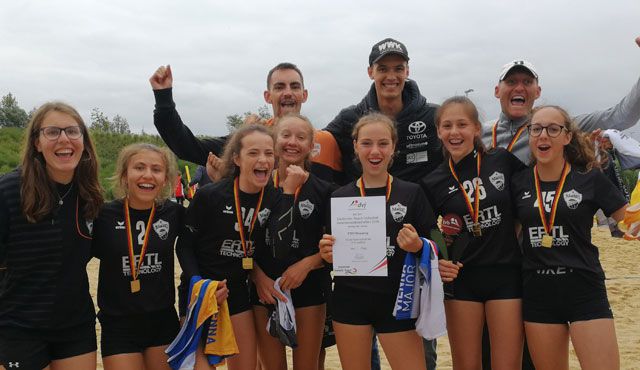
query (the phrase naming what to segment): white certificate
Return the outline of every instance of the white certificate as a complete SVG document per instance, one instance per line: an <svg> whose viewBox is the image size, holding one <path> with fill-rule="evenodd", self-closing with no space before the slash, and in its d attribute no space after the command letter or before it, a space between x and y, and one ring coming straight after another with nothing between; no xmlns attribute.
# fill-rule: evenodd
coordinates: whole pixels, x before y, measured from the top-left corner
<svg viewBox="0 0 640 370"><path fill-rule="evenodd" d="M386 198L382 196L375 196L371 197L357 197L331 198L331 233L336 238L333 250L333 267L335 276L387 276L386 237Z"/></svg>

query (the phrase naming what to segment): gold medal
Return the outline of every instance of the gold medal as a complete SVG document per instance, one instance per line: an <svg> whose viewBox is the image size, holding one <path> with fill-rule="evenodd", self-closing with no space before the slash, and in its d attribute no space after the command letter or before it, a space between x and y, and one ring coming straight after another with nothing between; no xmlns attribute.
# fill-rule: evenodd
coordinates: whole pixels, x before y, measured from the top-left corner
<svg viewBox="0 0 640 370"><path fill-rule="evenodd" d="M243 269L248 270L254 269L253 268L253 259L250 257L245 257L243 258L242 259L242 265Z"/></svg>
<svg viewBox="0 0 640 370"><path fill-rule="evenodd" d="M481 227L480 223L474 223L472 226L472 230L474 237L481 237L482 235Z"/></svg>
<svg viewBox="0 0 640 370"><path fill-rule="evenodd" d="M130 281L131 289L131 293L135 293L139 292L141 288L139 279L135 279L135 280Z"/></svg>
<svg viewBox="0 0 640 370"><path fill-rule="evenodd" d="M553 238L550 236L546 234L542 236L541 244L542 246L547 248L551 248L553 243Z"/></svg>

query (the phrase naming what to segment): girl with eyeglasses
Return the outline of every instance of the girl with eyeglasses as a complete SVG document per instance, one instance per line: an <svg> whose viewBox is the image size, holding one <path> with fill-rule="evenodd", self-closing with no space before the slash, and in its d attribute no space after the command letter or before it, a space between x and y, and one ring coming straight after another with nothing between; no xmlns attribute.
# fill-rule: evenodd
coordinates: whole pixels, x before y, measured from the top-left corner
<svg viewBox="0 0 640 370"><path fill-rule="evenodd" d="M82 118L74 108L62 102L51 102L43 105L35 112L25 131L25 143L20 167L0 177L0 260L4 259L6 271L0 282L0 363L7 368L96 369L96 347L95 312L90 294L86 266L91 257L92 223L103 201L102 190L98 181L98 167L95 149Z"/></svg>
<svg viewBox="0 0 640 370"><path fill-rule="evenodd" d="M583 369L619 369L619 355L612 312L607 297L603 270L598 257L598 248L590 242L594 213L599 209L617 220L622 220L627 203L620 192L597 167L593 145L585 134L581 132L565 110L556 106L542 106L534 109L528 127L532 166L512 178L512 195L522 227L523 241L523 316L529 349L536 369L569 369L569 337Z"/></svg>
<svg viewBox="0 0 640 370"><path fill-rule="evenodd" d="M523 342L523 333L521 311L521 255L518 245L510 192L510 181L515 172L526 167L514 155L502 148L486 150L481 140L482 130L476 107L467 97L458 96L447 99L436 112L436 122L438 135L443 144L446 160L430 174L422 180L427 196L437 215L442 216L441 228L447 240L448 259L441 259L439 264L441 277L445 285L445 307L449 340L451 347L453 369L481 369L483 324L487 322L491 343L491 363L494 370L518 369L521 365Z"/></svg>

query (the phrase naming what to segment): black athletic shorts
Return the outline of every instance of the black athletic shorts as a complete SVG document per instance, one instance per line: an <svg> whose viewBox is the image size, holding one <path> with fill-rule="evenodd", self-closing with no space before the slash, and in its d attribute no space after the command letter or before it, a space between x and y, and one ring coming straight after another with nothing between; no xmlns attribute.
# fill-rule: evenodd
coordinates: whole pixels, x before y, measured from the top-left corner
<svg viewBox="0 0 640 370"><path fill-rule="evenodd" d="M291 291L292 299L294 308L300 308L320 305L326 303L324 283L325 277L321 274L326 274L325 269L311 271L307 276L307 277L299 287ZM252 305L257 305L266 306L259 302L259 298L254 284L251 281L250 285L251 301Z"/></svg>
<svg viewBox="0 0 640 370"><path fill-rule="evenodd" d="M229 309L230 315L233 315L247 311L252 310L252 306L250 301L250 297L249 288L247 280L235 279L236 280L227 281L227 287L229 290L229 295L227 300Z"/></svg>
<svg viewBox="0 0 640 370"><path fill-rule="evenodd" d="M98 317L101 324L101 356L105 357L118 354L135 353L141 353L147 348L167 345L171 343L178 333L180 327L177 314L175 308L171 307L163 310L132 315L107 315L101 312L98 313Z"/></svg>
<svg viewBox="0 0 640 370"><path fill-rule="evenodd" d="M447 295L447 299L452 299L466 301L481 302L483 303L492 300L517 299L522 298L522 272L520 266L465 266L460 269L458 277L452 282L448 284Z"/></svg>
<svg viewBox="0 0 640 370"><path fill-rule="evenodd" d="M64 329L28 329L8 327L0 327L0 364L7 369L41 369L49 365L52 361L64 359L97 351L95 321Z"/></svg>
<svg viewBox="0 0 640 370"><path fill-rule="evenodd" d="M335 283L332 299L333 311L332 313L334 322L353 325L371 325L377 333L391 333L415 330L415 319L396 320L393 314L396 298L396 294L378 293L358 290L340 285Z"/></svg>
<svg viewBox="0 0 640 370"><path fill-rule="evenodd" d="M608 301L605 284L603 278L592 272L584 270L561 267L555 267L539 270L529 270L524 272L523 281L523 318L526 322L561 324L605 318L613 318L613 314Z"/></svg>

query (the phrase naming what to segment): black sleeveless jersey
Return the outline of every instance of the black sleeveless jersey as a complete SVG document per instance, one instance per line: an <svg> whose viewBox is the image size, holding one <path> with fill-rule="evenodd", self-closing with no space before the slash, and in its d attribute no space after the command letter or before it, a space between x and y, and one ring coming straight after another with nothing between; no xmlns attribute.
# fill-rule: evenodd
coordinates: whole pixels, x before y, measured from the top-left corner
<svg viewBox="0 0 640 370"><path fill-rule="evenodd" d="M591 243L591 229L593 225L593 217L598 209L602 209L607 216L623 207L627 202L623 195L607 177L598 168L587 171L582 168L572 167L566 178L562 191L561 198L558 202L555 220L552 230L553 243L551 248L543 247L540 243L545 232L540 218L533 172L533 168L528 168L515 175L512 182L512 191L518 217L522 224L523 235L524 269L529 270L560 266L593 271L604 278L604 273L600 264L598 248ZM551 182L541 181L541 195L544 204L546 217L548 217L556 194L557 181Z"/></svg>
<svg viewBox="0 0 640 370"><path fill-rule="evenodd" d="M340 284L359 290L382 293L396 293L398 289L406 252L397 246L397 235L405 223L413 225L421 237L428 237L430 230L437 227L432 209L423 192L418 185L393 177L390 199L386 202L386 223L387 267L388 277L338 276L334 277L335 284ZM355 181L338 189L332 194L332 198L343 197L356 197L361 195ZM366 188L366 196L386 196L386 187L380 188Z"/></svg>
<svg viewBox="0 0 640 370"><path fill-rule="evenodd" d="M174 269L174 243L182 227L184 207L167 200L157 207L151 225L147 225L151 209L143 210L130 209L131 234L133 245L133 252L137 268L146 228L150 227L147 249L141 265L138 277L141 290L132 294L130 284L132 279L130 266L123 200L116 200L104 205L94 224L93 255L100 259L98 290L98 306L102 312L111 315L128 315L160 310L174 306L175 300Z"/></svg>
<svg viewBox="0 0 640 370"><path fill-rule="evenodd" d="M514 223L514 208L511 201L510 181L515 172L526 167L515 156L501 148L497 148L484 153L481 158L478 195L480 200L478 221L481 228L481 236L471 238L460 259L463 264L473 266L502 265L520 265L521 255L517 241ZM423 178L422 183L428 198L437 214L449 223L449 230L442 230L450 234L455 229L471 234L473 221L458 183L453 176L447 159L434 171ZM454 169L473 206L476 188L473 180L477 175L477 161L476 152L472 152L454 165Z"/></svg>
<svg viewBox="0 0 640 370"><path fill-rule="evenodd" d="M259 265L268 276L274 279L280 276L288 267L304 258L319 253L318 244L324 232L324 225L327 215L331 193L334 189L333 185L312 174L301 188L296 201L294 195L281 194L281 207L284 211L279 223L287 227L282 230L275 230L280 238L287 241L288 252L284 258L279 258L268 248L259 253L257 257ZM268 244L272 244L269 237ZM283 191L280 187L278 191Z"/></svg>

